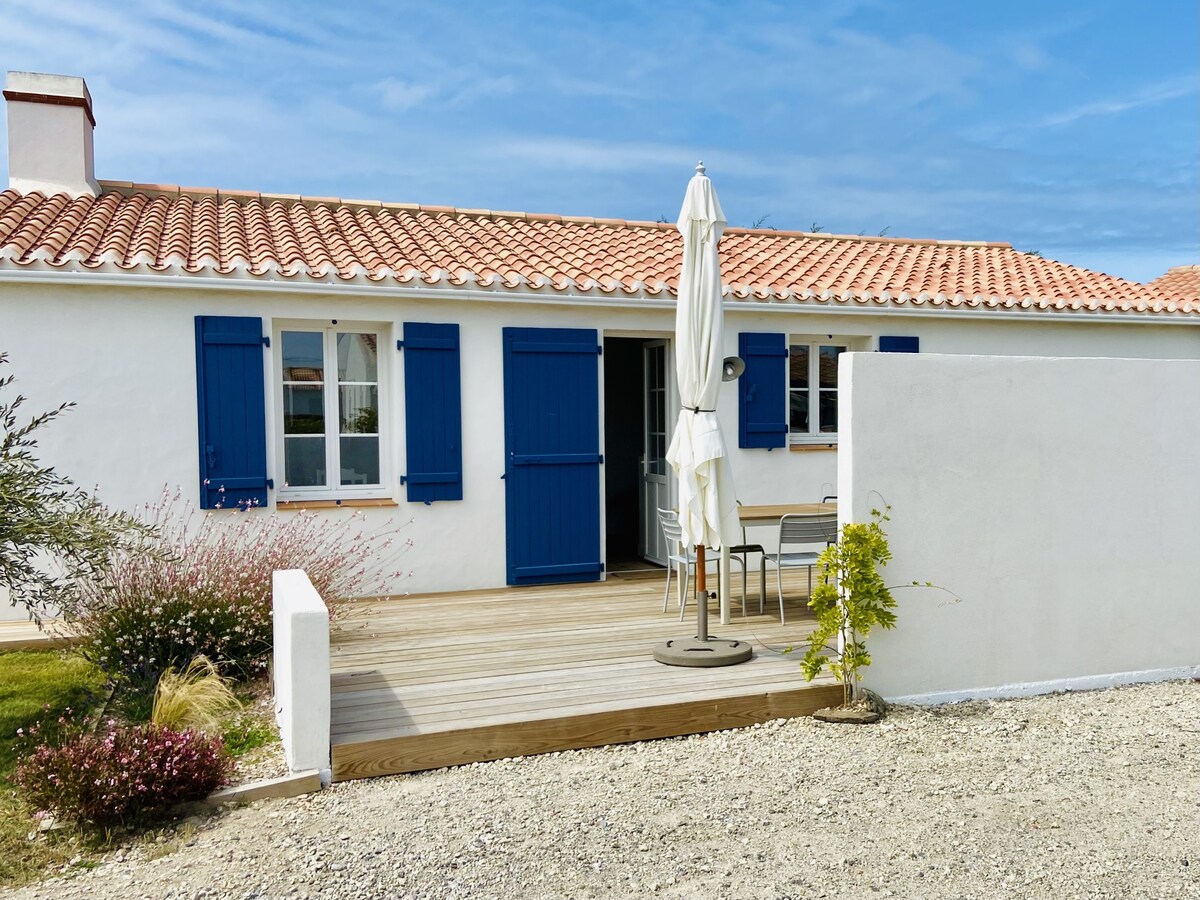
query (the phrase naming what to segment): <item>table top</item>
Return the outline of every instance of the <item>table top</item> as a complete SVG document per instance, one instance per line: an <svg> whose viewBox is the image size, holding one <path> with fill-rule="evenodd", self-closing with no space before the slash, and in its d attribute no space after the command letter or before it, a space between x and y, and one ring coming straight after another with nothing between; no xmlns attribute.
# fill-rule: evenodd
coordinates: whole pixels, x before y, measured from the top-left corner
<svg viewBox="0 0 1200 900"><path fill-rule="evenodd" d="M745 505L739 507L739 517L742 525L767 524L776 524L783 515L797 514L804 515L816 515L824 513L836 514L837 510L836 500L824 503L801 503L757 505Z"/></svg>

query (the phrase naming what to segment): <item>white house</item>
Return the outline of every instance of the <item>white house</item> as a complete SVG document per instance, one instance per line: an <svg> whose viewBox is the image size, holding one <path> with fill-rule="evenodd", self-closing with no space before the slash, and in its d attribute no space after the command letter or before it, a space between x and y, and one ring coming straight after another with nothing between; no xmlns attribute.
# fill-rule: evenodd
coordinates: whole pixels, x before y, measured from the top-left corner
<svg viewBox="0 0 1200 900"><path fill-rule="evenodd" d="M663 555L653 510L672 501L664 457L675 412L671 339L681 239L668 224L96 180L92 168L92 101L82 78L9 72L6 83L9 130L9 188L0 194L0 345L33 409L76 400L78 407L43 433L41 457L118 508L132 508L176 484L202 507L324 510L331 517L361 507L373 521L414 519L411 592L605 578L606 566ZM745 358L746 373L719 402L740 498L747 503L818 500L836 485L837 356L845 350L1076 357L1200 358L1200 299L1169 287L1154 288L1019 252L1007 244L844 236L729 227L720 243L726 288L727 353ZM662 190L664 203L682 196L686 173ZM903 408L907 388L895 383L893 403Z"/></svg>

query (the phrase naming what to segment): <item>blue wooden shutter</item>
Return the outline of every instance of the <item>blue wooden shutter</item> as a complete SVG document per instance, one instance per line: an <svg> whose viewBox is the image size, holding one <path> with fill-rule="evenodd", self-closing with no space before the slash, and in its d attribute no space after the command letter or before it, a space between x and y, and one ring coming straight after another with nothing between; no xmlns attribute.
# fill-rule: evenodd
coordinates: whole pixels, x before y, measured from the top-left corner
<svg viewBox="0 0 1200 900"><path fill-rule="evenodd" d="M264 342L261 317L196 316L195 320L200 468L200 506L205 509L222 508L232 509L267 505L267 475L265 395L263 366Z"/></svg>
<svg viewBox="0 0 1200 900"><path fill-rule="evenodd" d="M600 528L601 517L599 403L598 333L593 329L507 327L502 330L505 428L506 538L507 578L509 585L598 581L602 571Z"/></svg>
<svg viewBox="0 0 1200 900"><path fill-rule="evenodd" d="M407 474L401 480L407 484L407 500L431 504L435 500L459 500L463 499L461 436L461 392L459 326L454 324L404 323L403 354L404 352Z"/></svg>
<svg viewBox="0 0 1200 900"><path fill-rule="evenodd" d="M879 339L879 352L919 353L919 337L915 336L881 336Z"/></svg>
<svg viewBox="0 0 1200 900"><path fill-rule="evenodd" d="M788 351L785 335L781 333L744 333L739 333L739 354L747 366L738 381L739 393L739 448L770 448L786 446L788 431L787 365Z"/></svg>

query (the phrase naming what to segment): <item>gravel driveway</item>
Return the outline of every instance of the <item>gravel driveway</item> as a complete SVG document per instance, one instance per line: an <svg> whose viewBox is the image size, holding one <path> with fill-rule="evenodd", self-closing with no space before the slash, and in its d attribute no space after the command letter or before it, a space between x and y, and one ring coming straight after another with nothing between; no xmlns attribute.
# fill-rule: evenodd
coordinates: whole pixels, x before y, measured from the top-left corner
<svg viewBox="0 0 1200 900"><path fill-rule="evenodd" d="M306 798L262 803L218 816L176 852L152 860L138 848L74 878L49 881L4 895L9 898L451 898L877 898L1200 898L1200 683L1180 682L1010 701L966 703L931 709L895 708L881 726L829 726L809 719L770 723L740 731L535 757L345 784Z"/></svg>

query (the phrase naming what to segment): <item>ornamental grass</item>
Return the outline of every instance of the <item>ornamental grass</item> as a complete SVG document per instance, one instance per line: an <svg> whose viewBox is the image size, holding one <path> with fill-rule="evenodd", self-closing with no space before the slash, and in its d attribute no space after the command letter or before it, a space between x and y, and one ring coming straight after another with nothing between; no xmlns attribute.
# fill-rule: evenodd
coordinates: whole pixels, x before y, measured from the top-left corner
<svg viewBox="0 0 1200 900"><path fill-rule="evenodd" d="M169 667L159 679L155 693L150 721L156 725L177 730L187 728L209 733L222 724L223 720L230 712L241 709L241 704L231 688L229 680L220 675L215 665L204 656L197 656L181 673Z"/></svg>

